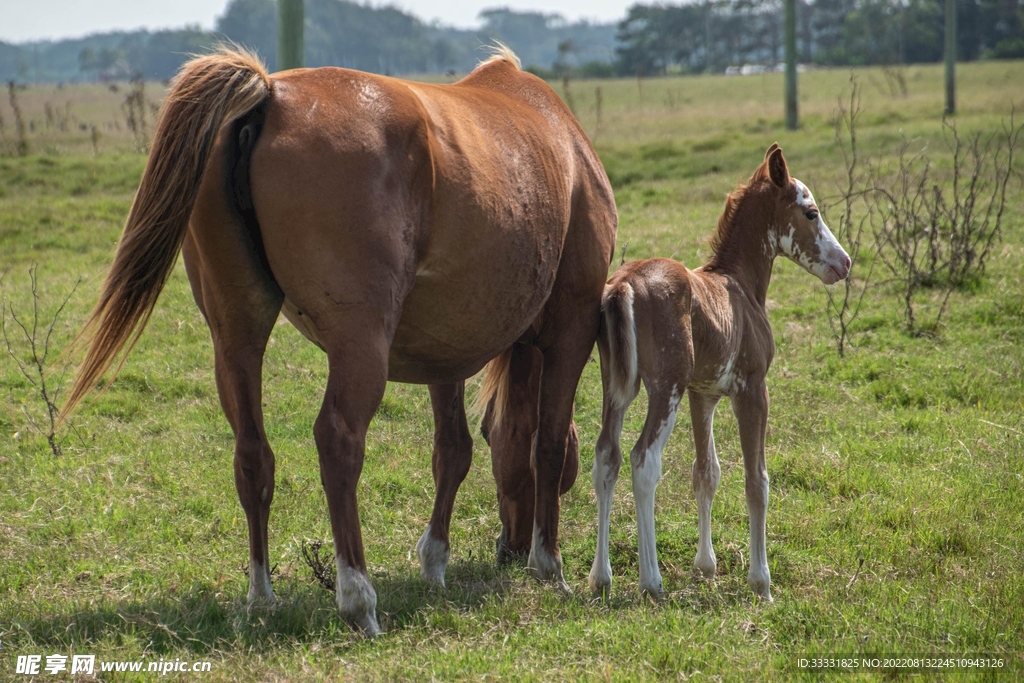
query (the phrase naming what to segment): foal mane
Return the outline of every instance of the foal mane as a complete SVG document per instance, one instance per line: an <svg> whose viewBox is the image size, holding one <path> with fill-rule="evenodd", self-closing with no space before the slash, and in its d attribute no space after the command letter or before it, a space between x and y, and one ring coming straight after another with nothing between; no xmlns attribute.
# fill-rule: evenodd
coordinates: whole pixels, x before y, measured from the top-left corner
<svg viewBox="0 0 1024 683"><path fill-rule="evenodd" d="M716 228L709 238L709 245L712 251L712 255L706 267L710 269L717 269L732 261L746 243L736 239L738 230L737 223L740 210L748 196L761 195L771 183L766 164L762 164L747 183L739 183L733 191L728 194Z"/></svg>

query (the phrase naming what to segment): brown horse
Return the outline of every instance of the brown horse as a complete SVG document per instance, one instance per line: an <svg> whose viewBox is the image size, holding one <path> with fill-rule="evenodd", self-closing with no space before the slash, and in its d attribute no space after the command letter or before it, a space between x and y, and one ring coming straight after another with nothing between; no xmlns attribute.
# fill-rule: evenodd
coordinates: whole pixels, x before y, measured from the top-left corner
<svg viewBox="0 0 1024 683"><path fill-rule="evenodd" d="M625 412L638 393L641 379L649 398L646 422L630 457L637 517L641 591L658 596L663 593L654 530L654 493L661 475L661 454L671 434L682 394L688 392L696 449L693 478L699 517L699 544L694 566L709 578L715 575L716 560L711 541L710 512L721 473L711 428L715 409L722 396L729 396L738 422L744 462L750 534L748 585L763 598L771 600L765 541L768 480L763 452L769 407L765 378L774 353L774 340L764 304L775 257L784 254L829 285L848 276L851 260L826 226L808 188L798 180L791 178L781 149L773 144L748 184L730 194L712 241L713 255L709 263L693 271L670 259L653 259L626 263L610 278L603 297L603 322L599 339L604 397L601 434L597 443L592 473L599 509L598 543L589 581L594 592L607 591L612 583L608 547L612 495L622 459L619 443Z"/></svg>
<svg viewBox="0 0 1024 683"><path fill-rule="evenodd" d="M492 385L496 396L538 405L534 451L536 518L540 541L531 548L531 563L538 578L562 580L557 534L560 483L570 430L574 392L598 332L601 294L614 244L617 220L609 181L585 134L554 92L541 80L521 71L514 55L503 50L455 85L421 84L336 68L294 70L270 76L254 56L227 49L186 63L165 101L148 163L101 297L83 333L92 339L64 413L88 394L122 349L137 341L181 250L194 297L212 332L218 396L235 436L234 479L250 532L250 601L272 601L268 554L268 518L274 491L274 457L264 431L261 403L262 359L280 311L329 358L329 378L314 433L335 543L338 611L351 624L369 634L377 634L376 593L367 577L356 497L368 427L389 380L429 384L435 423L433 470L437 491L431 520L417 547L423 578L442 584L449 553L449 526L455 494L471 464L472 446L464 406L464 380L515 343L534 348L544 363L534 397L519 398L509 373Z"/></svg>

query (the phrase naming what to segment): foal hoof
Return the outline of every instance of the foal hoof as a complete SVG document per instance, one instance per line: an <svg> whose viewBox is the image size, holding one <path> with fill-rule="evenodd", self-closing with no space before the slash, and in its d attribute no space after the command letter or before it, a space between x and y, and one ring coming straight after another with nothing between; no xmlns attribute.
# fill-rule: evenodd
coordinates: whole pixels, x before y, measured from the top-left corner
<svg viewBox="0 0 1024 683"><path fill-rule="evenodd" d="M650 598L660 603L665 597L665 591L662 583L660 580L650 585L640 585L640 593L642 597Z"/></svg>
<svg viewBox="0 0 1024 683"><path fill-rule="evenodd" d="M612 583L612 579L610 570L606 572L593 569L588 577L588 583L595 598L607 599L610 595Z"/></svg>
<svg viewBox="0 0 1024 683"><path fill-rule="evenodd" d="M774 601L770 592L770 576L767 572L761 573L756 573L752 571L748 575L747 581L749 588L763 600L770 603Z"/></svg>

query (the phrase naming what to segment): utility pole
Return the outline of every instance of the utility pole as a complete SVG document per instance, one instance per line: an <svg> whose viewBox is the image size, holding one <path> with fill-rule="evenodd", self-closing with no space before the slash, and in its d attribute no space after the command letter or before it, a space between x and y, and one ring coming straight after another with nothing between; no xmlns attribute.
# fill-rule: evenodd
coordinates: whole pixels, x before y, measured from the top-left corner
<svg viewBox="0 0 1024 683"><path fill-rule="evenodd" d="M797 73L796 32L796 0L785 0L784 32L785 80L785 105L786 127L790 130L797 130L799 126L797 102Z"/></svg>
<svg viewBox="0 0 1024 683"><path fill-rule="evenodd" d="M955 92L955 76L957 41L957 12L955 0L946 0L945 5L945 115L955 114L956 107Z"/></svg>
<svg viewBox="0 0 1024 683"><path fill-rule="evenodd" d="M279 71L304 67L304 0L278 0L278 34L277 67Z"/></svg>

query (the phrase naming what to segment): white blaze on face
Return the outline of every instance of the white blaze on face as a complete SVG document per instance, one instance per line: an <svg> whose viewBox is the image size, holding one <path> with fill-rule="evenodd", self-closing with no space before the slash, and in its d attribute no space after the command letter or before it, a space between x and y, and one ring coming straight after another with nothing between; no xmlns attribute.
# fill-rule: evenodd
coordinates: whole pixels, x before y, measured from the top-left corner
<svg viewBox="0 0 1024 683"><path fill-rule="evenodd" d="M805 184L794 178L797 196L796 203L801 215L795 218L798 224L789 223L783 230L778 239L780 251L827 284L832 284L844 278L849 274L850 264L849 256L833 235L824 221L812 194ZM813 211L817 215L813 222L805 216Z"/></svg>

